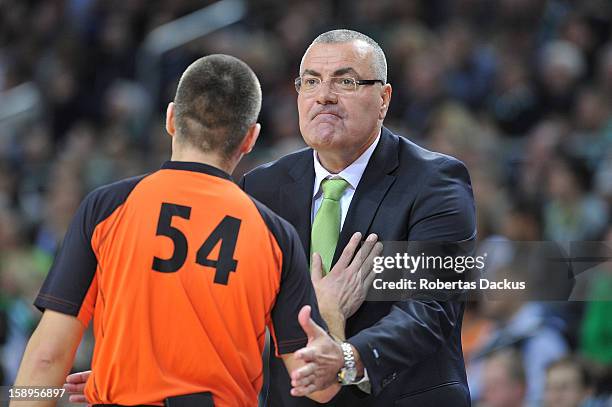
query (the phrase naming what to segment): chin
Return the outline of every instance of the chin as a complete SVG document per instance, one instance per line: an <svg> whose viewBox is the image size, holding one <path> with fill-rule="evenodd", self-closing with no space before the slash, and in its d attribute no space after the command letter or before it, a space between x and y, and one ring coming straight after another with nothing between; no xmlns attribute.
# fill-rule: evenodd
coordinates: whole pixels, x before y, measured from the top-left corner
<svg viewBox="0 0 612 407"><path fill-rule="evenodd" d="M333 137L322 137L324 138L320 138L312 139L308 142L307 143L310 147L316 150L328 150L336 148L339 148L338 143L336 143Z"/></svg>
<svg viewBox="0 0 612 407"><path fill-rule="evenodd" d="M320 131L316 132L312 132L309 136L305 138L306 143L311 147L317 149L321 148L324 149L328 149L335 146L338 146L338 141L340 137L336 132L328 131Z"/></svg>

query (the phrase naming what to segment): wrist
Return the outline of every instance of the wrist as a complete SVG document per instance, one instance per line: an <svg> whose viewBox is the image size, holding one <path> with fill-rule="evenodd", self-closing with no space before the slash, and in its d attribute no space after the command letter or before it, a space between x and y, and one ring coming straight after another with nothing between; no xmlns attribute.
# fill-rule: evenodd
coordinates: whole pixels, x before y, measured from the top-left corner
<svg viewBox="0 0 612 407"><path fill-rule="evenodd" d="M349 385L353 384L356 380L357 376L357 368L356 370L354 355L352 350L352 346L346 342L342 342L340 345L342 350L343 358L343 365L339 371L337 375L339 383L343 385Z"/></svg>
<svg viewBox="0 0 612 407"><path fill-rule="evenodd" d="M321 316L325 321L328 327L328 329L332 337L341 342L346 339L345 332L345 320L341 312L337 309L331 309L320 309Z"/></svg>
<svg viewBox="0 0 612 407"><path fill-rule="evenodd" d="M341 342L340 345L342 352L343 360L344 364L340 369L338 373L338 381L343 385L348 385L355 384L363 378L365 373L365 369L360 357L358 351L354 346L347 342Z"/></svg>

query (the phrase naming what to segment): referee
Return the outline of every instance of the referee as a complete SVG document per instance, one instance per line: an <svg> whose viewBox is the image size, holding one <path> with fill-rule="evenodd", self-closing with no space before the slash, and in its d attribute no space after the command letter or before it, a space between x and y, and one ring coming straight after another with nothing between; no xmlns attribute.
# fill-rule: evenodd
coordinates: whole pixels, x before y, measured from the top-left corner
<svg viewBox="0 0 612 407"><path fill-rule="evenodd" d="M157 172L123 180L94 190L82 202L70 226L61 249L34 303L44 314L27 347L15 386L60 386L66 377L85 328L94 319L95 346L90 377L84 390L89 404L98 405L240 406L255 406L262 383L262 354L266 326L270 329L277 351L291 372L304 363L292 355L316 335L325 356L339 357L334 341L313 324L324 325L319 313L304 254L294 228L238 188L229 176L243 155L251 151L261 128L256 121L261 107L261 89L255 74L245 63L228 55L211 55L195 61L181 76L174 102L167 108L166 129L172 137L172 157ZM336 385L308 396L319 402L326 402L338 391ZM36 401L30 405L54 405L53 401ZM308 319L307 305L312 305L312 320Z"/></svg>

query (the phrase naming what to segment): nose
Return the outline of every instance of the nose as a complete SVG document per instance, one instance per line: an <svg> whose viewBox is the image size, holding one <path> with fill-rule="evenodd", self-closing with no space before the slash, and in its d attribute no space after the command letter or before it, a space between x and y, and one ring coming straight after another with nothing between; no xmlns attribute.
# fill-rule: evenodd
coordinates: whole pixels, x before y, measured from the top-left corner
<svg viewBox="0 0 612 407"><path fill-rule="evenodd" d="M331 91L331 81L325 81L320 84L316 90L316 99L317 103L325 105L328 104L333 104L337 103L337 95Z"/></svg>

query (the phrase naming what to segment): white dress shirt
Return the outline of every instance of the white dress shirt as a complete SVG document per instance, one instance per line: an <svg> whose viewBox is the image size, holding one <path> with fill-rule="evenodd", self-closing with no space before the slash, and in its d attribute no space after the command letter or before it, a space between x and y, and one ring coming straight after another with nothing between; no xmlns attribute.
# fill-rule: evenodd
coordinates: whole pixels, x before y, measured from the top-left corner
<svg viewBox="0 0 612 407"><path fill-rule="evenodd" d="M314 161L315 179L313 187L313 197L311 215L311 225L324 197L321 186L321 182L326 179L336 179L341 178L348 182L349 184L343 193L340 199L341 215L341 229L342 229L351 201L368 163L380 139L380 132L372 144L351 164L346 168L337 174L332 174L321 165L317 153L313 149Z"/></svg>

